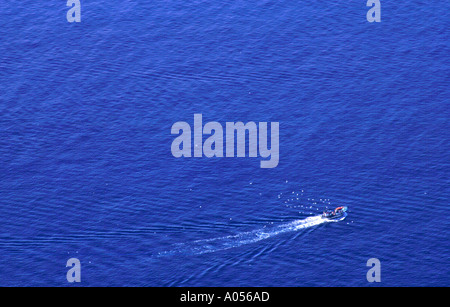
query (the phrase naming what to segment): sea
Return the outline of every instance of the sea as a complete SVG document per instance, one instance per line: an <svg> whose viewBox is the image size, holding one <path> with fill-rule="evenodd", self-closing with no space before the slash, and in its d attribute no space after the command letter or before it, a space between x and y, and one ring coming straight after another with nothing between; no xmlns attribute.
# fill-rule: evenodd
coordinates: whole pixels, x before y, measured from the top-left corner
<svg viewBox="0 0 450 307"><path fill-rule="evenodd" d="M266 0L253 1L155 0L81 0L81 22L68 22L66 1L0 1L0 286L22 286L305 287L450 286L449 140L450 122L450 73L449 1L381 1L381 22L368 22L366 1ZM174 157L170 147L177 136L170 131L175 122L186 122L193 128L195 114L202 114L203 122L279 123L279 164L272 168L261 168L262 157ZM332 222L321 218L322 210L348 206L346 219ZM78 259L81 282L69 283L70 259ZM370 274L378 274L379 280L370 282ZM372 268L373 258L381 265Z"/></svg>

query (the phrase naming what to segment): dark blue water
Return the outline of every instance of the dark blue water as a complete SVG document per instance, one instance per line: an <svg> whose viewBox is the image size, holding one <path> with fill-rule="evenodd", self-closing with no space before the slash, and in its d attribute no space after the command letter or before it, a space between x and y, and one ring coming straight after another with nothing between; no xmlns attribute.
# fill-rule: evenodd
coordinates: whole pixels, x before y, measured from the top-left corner
<svg viewBox="0 0 450 307"><path fill-rule="evenodd" d="M449 4L445 1L382 1L382 23L367 23L365 1L124 1L82 1L82 23L67 23L65 1L26 1L1 1L0 7L0 286L68 286L66 261L73 256L81 261L82 286L416 286L450 286L449 145L449 61ZM180 120L193 124L194 113L202 113L204 121L280 122L280 163L275 169L260 169L260 158L174 158L171 153L171 125ZM348 218L338 223L324 223L316 217L325 206L332 207L349 205ZM367 283L367 259L378 258L381 263L381 284Z"/></svg>

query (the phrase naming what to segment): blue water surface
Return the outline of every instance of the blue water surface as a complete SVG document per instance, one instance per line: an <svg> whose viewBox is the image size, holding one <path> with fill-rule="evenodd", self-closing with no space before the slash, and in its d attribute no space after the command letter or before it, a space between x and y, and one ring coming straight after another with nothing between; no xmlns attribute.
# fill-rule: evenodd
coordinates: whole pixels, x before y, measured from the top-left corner
<svg viewBox="0 0 450 307"><path fill-rule="evenodd" d="M65 1L1 1L0 6L0 286L68 286L66 262L70 258L80 259L82 286L450 286L449 143L449 61L449 3L445 1L382 1L382 23L368 23L366 1L188 1L98 0L82 1L82 22L67 23ZM196 113L203 114L203 122L280 122L280 160L277 168L261 169L260 158L174 158L171 152L171 126L179 120L192 124ZM348 218L336 223L321 222L317 217L325 207L333 208L340 205L349 206ZM381 283L368 283L366 262L373 257L381 261Z"/></svg>

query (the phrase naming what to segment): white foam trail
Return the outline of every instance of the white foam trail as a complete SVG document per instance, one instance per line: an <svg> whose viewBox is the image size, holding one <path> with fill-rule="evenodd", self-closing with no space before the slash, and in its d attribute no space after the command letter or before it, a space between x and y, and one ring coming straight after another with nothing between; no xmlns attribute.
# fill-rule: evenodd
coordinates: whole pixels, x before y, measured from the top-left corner
<svg viewBox="0 0 450 307"><path fill-rule="evenodd" d="M305 229L329 222L337 222L346 218L346 214L342 218L337 220L323 219L320 214L319 215L297 220L273 227L260 229L248 232L244 232L234 235L194 241L190 243L184 243L175 245L171 251L162 252L158 254L160 256L178 254L201 254L215 252L228 249L233 248L267 239L283 233L286 233Z"/></svg>

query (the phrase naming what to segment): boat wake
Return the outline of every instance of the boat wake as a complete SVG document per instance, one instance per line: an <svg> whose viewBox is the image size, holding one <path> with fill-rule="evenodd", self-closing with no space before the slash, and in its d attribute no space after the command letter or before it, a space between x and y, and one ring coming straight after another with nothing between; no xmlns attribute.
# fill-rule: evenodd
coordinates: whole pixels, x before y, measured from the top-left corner
<svg viewBox="0 0 450 307"><path fill-rule="evenodd" d="M158 253L159 257L177 254L196 255L215 252L238 247L244 245L254 243L285 233L293 232L317 226L325 223L334 222L338 222L346 218L346 214L339 219L330 219L324 218L320 215L310 217L271 227L266 227L257 230L221 237L199 240L188 243L175 244L172 250Z"/></svg>

